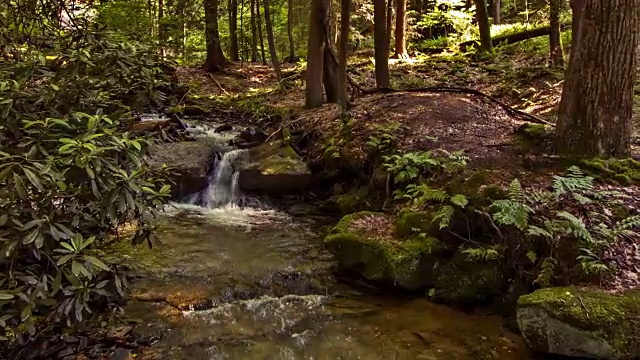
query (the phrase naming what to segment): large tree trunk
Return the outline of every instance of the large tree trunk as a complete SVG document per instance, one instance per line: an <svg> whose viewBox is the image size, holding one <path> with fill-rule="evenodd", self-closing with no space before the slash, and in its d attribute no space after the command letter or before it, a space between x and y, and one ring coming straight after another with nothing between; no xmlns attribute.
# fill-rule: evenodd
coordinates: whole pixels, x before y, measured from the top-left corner
<svg viewBox="0 0 640 360"><path fill-rule="evenodd" d="M282 77L279 60L278 61L276 50L274 37L273 28L269 3L269 0L264 0L264 7L265 23L270 54L276 76L279 81Z"/></svg>
<svg viewBox="0 0 640 360"><path fill-rule="evenodd" d="M636 73L636 51L640 21L640 0L583 0L573 2L574 10L579 15L577 32L572 38L578 40L573 49L566 74L556 130L558 148L569 153L587 156L625 156L629 155L632 110L633 106L634 84Z"/></svg>
<svg viewBox="0 0 640 360"><path fill-rule="evenodd" d="M328 4L328 0L312 0L311 7L307 57L306 84L306 89L305 93L306 97L305 106L308 108L313 108L322 105L323 101L323 79L324 65L325 29Z"/></svg>
<svg viewBox="0 0 640 360"><path fill-rule="evenodd" d="M222 71L229 62L224 55L220 45L220 38L218 26L218 0L204 0L205 16L205 23L206 27L205 31L206 39L206 59L203 68L207 71L213 72Z"/></svg>
<svg viewBox="0 0 640 360"><path fill-rule="evenodd" d="M490 24L489 20L486 0L474 0L476 8L476 18L478 23L480 35L481 45L481 51L486 52L491 52L493 47L492 43L491 34Z"/></svg>
<svg viewBox="0 0 640 360"><path fill-rule="evenodd" d="M296 59L295 58L295 48L293 32L293 0L288 0L287 19L287 29L289 45L289 56L287 61L291 63L295 63Z"/></svg>
<svg viewBox="0 0 640 360"><path fill-rule="evenodd" d="M258 34L260 42L262 60L262 64L265 65L267 64L266 56L265 51L264 39L262 29L262 21L260 11L260 1L256 0L256 12L257 18Z"/></svg>
<svg viewBox="0 0 640 360"><path fill-rule="evenodd" d="M338 83L339 91L339 101L343 111L347 110L348 103L347 86L347 72L348 52L348 48L350 25L351 0L341 0L341 24L339 46Z"/></svg>
<svg viewBox="0 0 640 360"><path fill-rule="evenodd" d="M256 5L256 0L251 0L250 6L251 16L251 32L252 36L251 41L251 62L256 62L258 57L257 47L257 43L258 39L257 38L256 13L255 9Z"/></svg>
<svg viewBox="0 0 640 360"><path fill-rule="evenodd" d="M407 0L397 0L396 22L395 35L395 53L394 57L400 59L404 59L408 58L408 54L406 48L406 22Z"/></svg>
<svg viewBox="0 0 640 360"><path fill-rule="evenodd" d="M389 66L388 62L389 56L389 39L387 35L386 22L386 17L385 0L374 0L374 26L375 60L375 71L376 83L378 88L388 88L390 84Z"/></svg>
<svg viewBox="0 0 640 360"><path fill-rule="evenodd" d="M564 66L564 53L561 40L561 30L560 15L562 4L562 0L550 0L550 38L549 36L550 44L550 61L553 66Z"/></svg>
<svg viewBox="0 0 640 360"><path fill-rule="evenodd" d="M493 13L494 11L493 17L494 23L495 25L499 25L501 22L501 0L493 0Z"/></svg>
<svg viewBox="0 0 640 360"><path fill-rule="evenodd" d="M238 35L237 28L238 1L239 0L229 0L228 5L229 24L230 40L230 52L229 54L232 61L239 61Z"/></svg>
<svg viewBox="0 0 640 360"><path fill-rule="evenodd" d="M323 80L326 97L327 102L332 103L340 103L340 91L338 69L338 64L335 58L331 52L332 50L329 48L330 44L328 44L324 50Z"/></svg>

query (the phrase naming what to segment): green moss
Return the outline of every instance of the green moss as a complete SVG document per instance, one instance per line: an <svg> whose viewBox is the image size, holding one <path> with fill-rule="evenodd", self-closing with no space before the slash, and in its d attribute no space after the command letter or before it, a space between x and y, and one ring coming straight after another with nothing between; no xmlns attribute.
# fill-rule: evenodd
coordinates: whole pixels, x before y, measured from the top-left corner
<svg viewBox="0 0 640 360"><path fill-rule="evenodd" d="M284 174L310 174L309 170L307 166L290 146L284 145L282 141L274 141L255 147L250 150L250 163L246 165L245 169L255 169L259 170L261 174L265 175Z"/></svg>
<svg viewBox="0 0 640 360"><path fill-rule="evenodd" d="M369 207L368 195L369 191L368 187L362 187L351 192L335 196L332 200L336 203L339 210L342 214L347 214L355 212Z"/></svg>
<svg viewBox="0 0 640 360"><path fill-rule="evenodd" d="M550 127L542 124L534 124L531 123L524 125L521 131L529 137L539 139L548 137L551 133Z"/></svg>
<svg viewBox="0 0 640 360"><path fill-rule="evenodd" d="M494 171L486 169L481 169L477 170L472 170L463 172L448 182L445 187L446 191L451 194L461 194L466 196L469 200L471 205L483 205L487 202L486 196L482 190L487 187L487 186L494 175Z"/></svg>
<svg viewBox="0 0 640 360"><path fill-rule="evenodd" d="M434 287L433 298L438 301L450 304L475 304L489 301L501 292L505 283L504 278L499 268L493 263L462 263L455 259L442 267L437 272Z"/></svg>
<svg viewBox="0 0 640 360"><path fill-rule="evenodd" d="M519 308L531 307L542 308L552 317L584 331L590 332L599 338L605 339L615 350L626 358L637 358L640 354L640 291L631 291L618 295L612 294L598 289L571 287L558 287L538 290L530 294L521 296L518 301Z"/></svg>
<svg viewBox="0 0 640 360"><path fill-rule="evenodd" d="M640 162L633 159L618 159L612 158L610 159L595 158L591 159L583 159L579 161L579 166L585 170L590 175L603 182L614 183L622 185L631 185L640 181Z"/></svg>
<svg viewBox="0 0 640 360"><path fill-rule="evenodd" d="M395 225L395 232L398 237L403 238L407 238L418 233L425 233L431 235L436 235L438 232L438 224L433 222L433 213L426 211L409 211L411 210L403 212L399 215Z"/></svg>
<svg viewBox="0 0 640 360"><path fill-rule="evenodd" d="M366 279L391 285L408 290L414 290L424 288L430 285L433 280L432 273L437 255L444 247L440 241L434 238L428 238L416 237L402 241L398 239L384 239L372 237L352 229L352 223L356 220L366 216L386 216L382 214L369 212L360 212L344 216L325 239L325 245L336 257L341 267L358 273Z"/></svg>

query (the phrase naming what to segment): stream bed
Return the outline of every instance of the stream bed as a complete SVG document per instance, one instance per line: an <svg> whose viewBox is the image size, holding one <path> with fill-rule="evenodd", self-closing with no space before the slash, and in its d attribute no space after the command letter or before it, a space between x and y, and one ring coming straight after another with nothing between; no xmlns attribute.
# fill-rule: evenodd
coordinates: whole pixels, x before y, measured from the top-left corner
<svg viewBox="0 0 640 360"><path fill-rule="evenodd" d="M464 313L417 298L396 298L367 294L338 281L334 276L335 261L322 245L322 234L332 222L312 217L294 217L275 210L229 206L215 209L207 209L191 205L175 205L167 210L158 232L162 244L150 249L143 246L118 250L118 258L132 268L132 299L127 306L127 315L140 320L135 330L142 336L155 336L158 342L138 355L137 359L372 359L533 359L520 338L504 328L499 318Z"/></svg>

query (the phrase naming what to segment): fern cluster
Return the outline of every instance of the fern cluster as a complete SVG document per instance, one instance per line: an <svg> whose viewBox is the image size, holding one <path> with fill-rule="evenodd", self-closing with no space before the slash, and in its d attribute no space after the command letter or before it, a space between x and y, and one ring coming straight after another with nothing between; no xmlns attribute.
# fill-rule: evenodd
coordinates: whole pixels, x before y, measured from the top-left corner
<svg viewBox="0 0 640 360"><path fill-rule="evenodd" d="M593 178L584 174L580 169L574 166L568 169L564 176L553 176L552 190L525 190L517 179L509 185L507 199L494 201L490 207L490 211L495 224L501 227L515 229L530 239L544 239L549 250L547 256L538 262L535 252L526 255L534 263L538 263L541 270L536 282L544 286L551 284L555 274L556 263L555 250L563 245L576 244L580 252L576 259L585 275L597 275L611 270L601 259L600 255L606 247L611 245L621 237L637 236L640 223L640 216L631 216L621 220L613 218L609 209L612 205L619 204L624 195L618 192L600 191L594 187Z"/></svg>

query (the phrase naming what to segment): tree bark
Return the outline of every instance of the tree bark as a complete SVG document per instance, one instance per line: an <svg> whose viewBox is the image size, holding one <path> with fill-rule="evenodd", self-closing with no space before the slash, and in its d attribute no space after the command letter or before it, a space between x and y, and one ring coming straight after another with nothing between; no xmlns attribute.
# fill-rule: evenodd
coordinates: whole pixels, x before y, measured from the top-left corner
<svg viewBox="0 0 640 360"><path fill-rule="evenodd" d="M310 25L308 41L307 64L306 76L305 105L308 108L314 108L322 105L323 101L323 77L325 37L325 27L328 5L328 0L312 0L310 18Z"/></svg>
<svg viewBox="0 0 640 360"><path fill-rule="evenodd" d="M348 106L347 83L347 73L348 51L348 47L350 26L351 0L341 0L341 24L339 46L338 80L339 94L339 102L343 110L346 111Z"/></svg>
<svg viewBox="0 0 640 360"><path fill-rule="evenodd" d="M393 0L387 0L386 15L386 30L387 40L389 43L389 48L392 37L393 27Z"/></svg>
<svg viewBox="0 0 640 360"><path fill-rule="evenodd" d="M204 0L205 14L205 21L206 27L205 31L206 39L206 59L203 67L206 71L213 72L222 71L229 63L229 62L224 55L220 45L220 38L218 24L218 0Z"/></svg>
<svg viewBox="0 0 640 360"><path fill-rule="evenodd" d="M395 53L394 57L398 59L404 59L408 58L408 54L406 48L406 24L407 0L397 0L396 22L395 35Z"/></svg>
<svg viewBox="0 0 640 360"><path fill-rule="evenodd" d="M262 63L263 65L267 65L267 63L265 51L264 39L262 29L262 20L260 12L260 0L256 0L256 10L257 20L258 34L260 41L261 53L262 59Z"/></svg>
<svg viewBox="0 0 640 360"><path fill-rule="evenodd" d="M289 56L286 62L295 63L295 48L293 32L293 0L288 0L287 19L287 29L289 45Z"/></svg>
<svg viewBox="0 0 640 360"><path fill-rule="evenodd" d="M230 50L229 54L232 61L239 61L238 35L237 28L238 1L239 0L229 0L228 3L229 26L230 40Z"/></svg>
<svg viewBox="0 0 640 360"><path fill-rule="evenodd" d="M564 66L564 53L561 38L561 30L560 15L562 4L562 0L550 0L550 38L549 36L550 44L550 61L553 66Z"/></svg>
<svg viewBox="0 0 640 360"><path fill-rule="evenodd" d="M563 151L583 156L623 157L629 155L630 143L631 122L637 61L635 53L639 38L638 33L640 25L640 0L582 0L573 2L574 12L574 21L578 20L573 39L578 41L573 48L565 78L556 131L558 148Z"/></svg>
<svg viewBox="0 0 640 360"><path fill-rule="evenodd" d="M390 84L389 66L388 62L389 56L389 39L387 35L386 22L386 7L385 0L374 0L374 32L375 54L375 71L376 83L378 88L388 88Z"/></svg>
<svg viewBox="0 0 640 360"><path fill-rule="evenodd" d="M258 57L257 44L258 39L257 38L256 14L255 10L256 6L256 0L251 0L250 6L251 16L251 32L252 36L251 41L251 62L256 62Z"/></svg>
<svg viewBox="0 0 640 360"><path fill-rule="evenodd" d="M497 25L501 24L501 0L493 0L493 12L494 12L493 16L494 24Z"/></svg>
<svg viewBox="0 0 640 360"><path fill-rule="evenodd" d="M166 25L163 20L164 20L164 0L158 0L158 37L160 53L161 57L165 58L166 35Z"/></svg>
<svg viewBox="0 0 640 360"><path fill-rule="evenodd" d="M277 80L279 81L282 77L279 60L278 61L276 50L273 29L270 9L269 0L263 0L264 7L265 23L267 34L267 38L269 47L270 55Z"/></svg>
<svg viewBox="0 0 640 360"><path fill-rule="evenodd" d="M480 35L481 45L480 50L484 52L491 52L493 47L492 43L491 34L490 24L489 20L486 0L474 0L476 8L476 18L478 23Z"/></svg>

